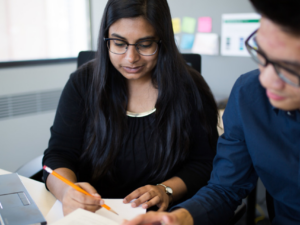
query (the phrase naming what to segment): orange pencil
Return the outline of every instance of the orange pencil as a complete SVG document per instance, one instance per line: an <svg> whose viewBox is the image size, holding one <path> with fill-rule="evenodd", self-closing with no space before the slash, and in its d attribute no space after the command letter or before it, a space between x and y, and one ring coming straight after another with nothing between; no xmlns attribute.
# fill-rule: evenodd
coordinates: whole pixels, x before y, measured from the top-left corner
<svg viewBox="0 0 300 225"><path fill-rule="evenodd" d="M89 196L94 197L94 196L84 190L72 182L68 180L51 169L45 165L44 167L43 165L43 169L47 171L50 175L51 174L59 179L73 188L78 191ZM100 205L104 208L116 214L117 216L118 214L108 206L106 204L102 204L104 205Z"/></svg>

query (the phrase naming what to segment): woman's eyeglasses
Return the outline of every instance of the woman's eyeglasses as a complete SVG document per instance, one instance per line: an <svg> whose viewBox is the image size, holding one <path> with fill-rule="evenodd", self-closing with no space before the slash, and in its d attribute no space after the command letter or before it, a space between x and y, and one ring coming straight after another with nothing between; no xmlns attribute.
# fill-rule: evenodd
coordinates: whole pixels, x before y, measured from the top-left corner
<svg viewBox="0 0 300 225"><path fill-rule="evenodd" d="M143 40L139 41L135 44L130 44L127 42L121 39L115 38L104 38L104 42L105 40L107 42L107 46L110 52L111 52L118 55L125 54L128 49L129 45L131 45L135 46L136 49L139 54L145 56L149 56L153 55L157 52L158 46L161 42L161 40L158 41L154 40Z"/></svg>
<svg viewBox="0 0 300 225"><path fill-rule="evenodd" d="M259 46L257 42L256 41L256 36L257 30L251 34L247 39L245 42L246 47L252 58L255 62L264 67L265 67L269 64L272 64L278 76L285 82L293 86L298 87L300 86L300 71L298 72L297 72L282 65L281 65L277 62L272 61L268 59L266 55L261 51L259 50Z"/></svg>

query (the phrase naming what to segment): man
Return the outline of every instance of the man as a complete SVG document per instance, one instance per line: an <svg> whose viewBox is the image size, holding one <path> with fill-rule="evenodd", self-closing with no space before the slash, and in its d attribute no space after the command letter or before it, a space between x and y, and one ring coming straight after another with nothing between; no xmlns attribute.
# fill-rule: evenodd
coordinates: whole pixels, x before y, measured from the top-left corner
<svg viewBox="0 0 300 225"><path fill-rule="evenodd" d="M226 224L233 215L234 210L256 185L259 176L270 194L273 198L275 214L272 224L286 224L291 225L300 224L300 93L300 0L250 0L258 12L262 14L261 25L257 32L253 33L246 42L247 48L253 58L259 64L259 69L241 76L234 85L223 117L224 127L224 134L219 138L217 153L214 163L214 168L208 185L200 190L194 197L174 207L170 213L151 212L124 223L128 225L161 222L168 225L187 224Z"/></svg>

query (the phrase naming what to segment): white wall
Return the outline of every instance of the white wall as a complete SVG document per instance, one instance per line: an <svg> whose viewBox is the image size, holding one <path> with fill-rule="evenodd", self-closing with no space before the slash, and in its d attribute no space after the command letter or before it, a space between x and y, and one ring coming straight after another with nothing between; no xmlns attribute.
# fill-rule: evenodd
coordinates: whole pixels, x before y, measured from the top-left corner
<svg viewBox="0 0 300 225"><path fill-rule="evenodd" d="M95 50L97 49L98 35L100 27L100 25L103 13L104 10L107 2L107 0L91 0L92 16L92 33L93 45L93 49Z"/></svg>
<svg viewBox="0 0 300 225"><path fill-rule="evenodd" d="M55 111L51 111L6 119L0 119L0 168L10 171L15 171L22 165L32 159L42 154L47 147L50 134L49 129L53 122ZM11 95L31 93L41 91L46 91L56 89L63 89L64 86L70 74L76 70L76 62L70 63L62 63L45 65L4 68L0 68L0 97ZM96 18L101 17L107 0L91 0L92 4L92 33L96 33L93 37L94 49L96 49L97 35L100 25L100 20Z"/></svg>
<svg viewBox="0 0 300 225"><path fill-rule="evenodd" d="M42 154L45 149L46 149L50 135L49 129L54 119L55 111L49 111L47 112L39 113L16 117L3 119L0 119L0 168L10 171L14 171L22 165L32 159ZM0 97L4 96L44 91L55 89L63 89L64 86L71 72L73 72L76 68L76 62L72 63L63 63L51 65L39 66L21 67L0 69Z"/></svg>

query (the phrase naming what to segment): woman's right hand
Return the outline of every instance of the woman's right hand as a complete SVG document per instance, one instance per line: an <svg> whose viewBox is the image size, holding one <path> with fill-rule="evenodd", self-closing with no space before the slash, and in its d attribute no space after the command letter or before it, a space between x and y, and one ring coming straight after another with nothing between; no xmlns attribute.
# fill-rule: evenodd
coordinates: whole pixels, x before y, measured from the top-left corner
<svg viewBox="0 0 300 225"><path fill-rule="evenodd" d="M81 208L89 211L94 212L101 208L101 207L104 203L100 196L95 189L95 188L88 183L74 183L86 191L94 196L94 197L89 196L78 191L73 188L68 186L65 190L62 198L63 212L65 216L78 208Z"/></svg>

